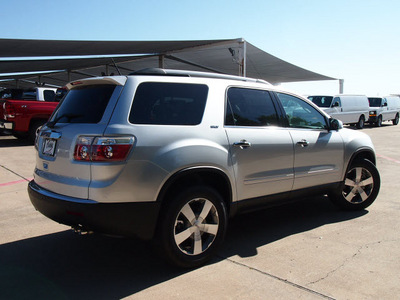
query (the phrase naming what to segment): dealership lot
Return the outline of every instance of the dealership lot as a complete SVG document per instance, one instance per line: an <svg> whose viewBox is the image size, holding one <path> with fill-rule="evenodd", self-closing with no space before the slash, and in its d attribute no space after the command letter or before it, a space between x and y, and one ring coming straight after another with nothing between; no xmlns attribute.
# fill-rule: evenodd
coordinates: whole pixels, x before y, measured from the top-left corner
<svg viewBox="0 0 400 300"><path fill-rule="evenodd" d="M11 137L0 135L0 299L38 298L43 299L104 299L137 298L196 299L204 297L211 299L295 299L394 299L400 292L400 236L398 232L400 225L400 207L397 191L400 174L400 127L385 122L381 128L367 127L361 130L371 136L376 148L378 166L382 181L381 191L375 203L363 212L341 212L334 208L328 199L321 197L305 200L294 204L237 217L231 221L226 241L216 259L206 266L195 270L180 270L166 265L153 251L149 244L141 241L95 235L77 236L66 226L55 223L35 211L29 200L26 189L35 165L33 147Z"/></svg>

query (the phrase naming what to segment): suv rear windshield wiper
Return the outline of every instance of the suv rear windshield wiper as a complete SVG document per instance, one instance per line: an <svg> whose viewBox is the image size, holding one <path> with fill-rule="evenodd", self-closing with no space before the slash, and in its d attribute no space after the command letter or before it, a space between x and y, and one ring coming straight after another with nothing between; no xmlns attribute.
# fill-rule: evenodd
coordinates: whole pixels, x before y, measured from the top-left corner
<svg viewBox="0 0 400 300"><path fill-rule="evenodd" d="M69 120L76 118L82 117L82 115L80 114L63 114L56 118L55 119L55 120L47 122L46 126L50 128L54 128L54 125L63 118L67 118Z"/></svg>

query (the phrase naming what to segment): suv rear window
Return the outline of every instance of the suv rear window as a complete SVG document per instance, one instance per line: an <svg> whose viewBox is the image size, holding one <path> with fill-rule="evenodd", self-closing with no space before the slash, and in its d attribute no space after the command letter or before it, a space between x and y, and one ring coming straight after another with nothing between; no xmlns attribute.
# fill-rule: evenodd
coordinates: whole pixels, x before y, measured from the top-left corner
<svg viewBox="0 0 400 300"><path fill-rule="evenodd" d="M51 120L56 120L60 123L97 123L101 120L110 98L113 93L116 86L114 85L94 85L92 86L84 86L70 90L61 103L60 107L54 115Z"/></svg>
<svg viewBox="0 0 400 300"><path fill-rule="evenodd" d="M197 125L201 123L208 93L208 89L207 85L197 84L169 83L151 82L147 82L139 85L136 92L129 117L129 121L134 124L148 124L171 125Z"/></svg>

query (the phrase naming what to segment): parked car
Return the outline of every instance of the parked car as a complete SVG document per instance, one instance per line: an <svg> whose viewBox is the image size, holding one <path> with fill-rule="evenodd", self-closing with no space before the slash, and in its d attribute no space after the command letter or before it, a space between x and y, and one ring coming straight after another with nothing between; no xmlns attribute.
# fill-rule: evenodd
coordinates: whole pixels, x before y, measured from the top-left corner
<svg viewBox="0 0 400 300"><path fill-rule="evenodd" d="M397 125L399 123L400 105L400 96L387 96L385 97L368 97L370 107L369 118L369 123L374 125L380 127L384 121L392 121L393 125Z"/></svg>
<svg viewBox="0 0 400 300"><path fill-rule="evenodd" d="M362 129L366 123L369 119L369 104L367 96L363 95L347 95L339 94L341 95L329 96L319 96L321 95L308 96L308 99L321 108L328 114L334 118L341 120L345 124L350 124L355 125L358 129Z"/></svg>
<svg viewBox="0 0 400 300"><path fill-rule="evenodd" d="M57 222L68 225L79 231L89 231L154 240L167 260L181 267L197 267L208 261L223 242L229 219L239 213L283 203L306 196L328 194L334 203L346 210L361 210L372 204L378 195L380 181L373 144L366 134L343 128L341 122L330 117L306 99L280 89L260 80L216 74L160 69L150 69L123 76L93 78L70 83L68 93L47 124L40 130L36 143L36 166L33 179L28 188L31 201L37 210Z"/></svg>

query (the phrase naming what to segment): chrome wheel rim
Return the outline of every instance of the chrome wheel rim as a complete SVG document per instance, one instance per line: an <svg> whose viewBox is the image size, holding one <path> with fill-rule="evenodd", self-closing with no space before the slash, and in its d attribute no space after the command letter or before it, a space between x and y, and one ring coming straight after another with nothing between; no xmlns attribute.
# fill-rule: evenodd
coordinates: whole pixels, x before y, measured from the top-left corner
<svg viewBox="0 0 400 300"><path fill-rule="evenodd" d="M374 187L374 182L372 174L366 169L361 167L357 167L352 169L348 172L345 180L345 184L344 188L342 192L343 196L349 203L356 204L362 203L368 199L372 192Z"/></svg>
<svg viewBox="0 0 400 300"><path fill-rule="evenodd" d="M201 254L208 249L215 240L219 227L219 219L217 209L211 201L203 198L197 198L190 201L182 207L176 218L174 228L174 239L176 244L180 251L187 255L197 255Z"/></svg>

